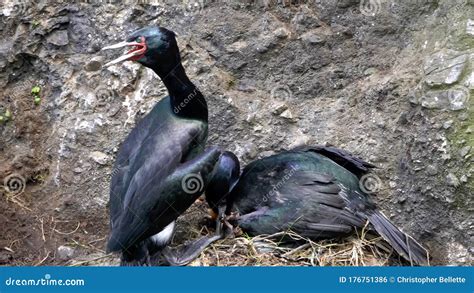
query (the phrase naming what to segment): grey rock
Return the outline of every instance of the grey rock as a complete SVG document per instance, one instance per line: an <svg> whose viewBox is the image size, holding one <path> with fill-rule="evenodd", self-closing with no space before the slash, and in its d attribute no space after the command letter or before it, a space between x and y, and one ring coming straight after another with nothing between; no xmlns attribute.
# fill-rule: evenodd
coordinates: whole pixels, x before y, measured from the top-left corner
<svg viewBox="0 0 474 293"><path fill-rule="evenodd" d="M58 256L61 260L67 260L71 259L74 255L75 251L75 249L69 246L62 245L57 248L57 252Z"/></svg>
<svg viewBox="0 0 474 293"><path fill-rule="evenodd" d="M263 126L259 124L255 125L253 128L254 132L259 132L263 130Z"/></svg>
<svg viewBox="0 0 474 293"><path fill-rule="evenodd" d="M284 39L288 37L290 35L290 31L284 27L279 27L281 28L276 29L273 33L274 36L280 39Z"/></svg>
<svg viewBox="0 0 474 293"><path fill-rule="evenodd" d="M325 41L324 37L323 37L319 35L315 32L313 31L309 31L311 32L304 33L300 38L306 43L311 45L324 43Z"/></svg>
<svg viewBox="0 0 474 293"><path fill-rule="evenodd" d="M259 154L259 158L262 158L270 156L275 154L275 152L270 150L271 151L266 151L262 152Z"/></svg>
<svg viewBox="0 0 474 293"><path fill-rule="evenodd" d="M248 43L244 41L238 41L234 43L233 43L226 48L226 51L230 53L238 52L242 50L248 46Z"/></svg>
<svg viewBox="0 0 474 293"><path fill-rule="evenodd" d="M256 51L263 54L264 53L268 51L269 49L268 44L262 43L260 43L255 46Z"/></svg>
<svg viewBox="0 0 474 293"><path fill-rule="evenodd" d="M448 120L443 123L443 127L444 129L448 129L452 126L453 122L453 120Z"/></svg>
<svg viewBox="0 0 474 293"><path fill-rule="evenodd" d="M68 44L69 44L69 40L68 35L66 30L56 30L54 31L48 35L46 39L48 43L58 46L64 46Z"/></svg>
<svg viewBox="0 0 474 293"><path fill-rule="evenodd" d="M446 176L447 184L454 187L458 187L460 184L459 179L452 173L450 173Z"/></svg>
<svg viewBox="0 0 474 293"><path fill-rule="evenodd" d="M466 23L466 33L470 35L474 36L474 20L468 19Z"/></svg>
<svg viewBox="0 0 474 293"><path fill-rule="evenodd" d="M308 145L309 140L310 138L308 136L304 135L299 135L288 147L288 149L292 149L298 147L306 145Z"/></svg>
<svg viewBox="0 0 474 293"><path fill-rule="evenodd" d="M246 158L251 160L255 158L258 154L258 150L256 145L254 143L250 142L248 142L241 146L236 146L236 148L234 151L235 154L240 158Z"/></svg>
<svg viewBox="0 0 474 293"><path fill-rule="evenodd" d="M440 109L447 108L449 104L447 91L432 91L425 93L420 99L420 100L422 107L430 109Z"/></svg>
<svg viewBox="0 0 474 293"><path fill-rule="evenodd" d="M109 156L102 152L98 151L95 151L90 153L90 158L97 163L101 165L107 165L109 161Z"/></svg>
<svg viewBox="0 0 474 293"><path fill-rule="evenodd" d="M398 203L403 203L407 200L407 196L403 195L398 198Z"/></svg>
<svg viewBox="0 0 474 293"><path fill-rule="evenodd" d="M59 28L64 25L66 25L70 22L70 18L67 16L60 16L48 20L46 24L45 25L45 31L48 33Z"/></svg>
<svg viewBox="0 0 474 293"><path fill-rule="evenodd" d="M468 155L471 149L471 146L466 146L462 148L459 151L459 155L463 158Z"/></svg>
<svg viewBox="0 0 474 293"><path fill-rule="evenodd" d="M441 51L430 56L425 62L424 67L424 71L426 75L425 83L429 86L434 86L449 85L453 84L459 80L462 73L467 63L468 55L463 53L450 50L445 51Z"/></svg>
<svg viewBox="0 0 474 293"><path fill-rule="evenodd" d="M288 105L285 103L280 103L273 105L272 110L272 114L275 115L279 115L281 114L288 109Z"/></svg>
<svg viewBox="0 0 474 293"><path fill-rule="evenodd" d="M455 111L461 110L467 108L468 103L469 99L469 92L465 90L466 89L461 87L457 87L449 90L433 91L429 91L424 94L420 99L422 107L430 109L447 109Z"/></svg>
<svg viewBox="0 0 474 293"><path fill-rule="evenodd" d="M279 115L279 116L287 119L291 121L294 121L294 118L292 112L288 109L284 111Z"/></svg>
<svg viewBox="0 0 474 293"><path fill-rule="evenodd" d="M370 67L371 68L367 68L364 72L364 75L368 76L373 74L377 72L376 68Z"/></svg>
<svg viewBox="0 0 474 293"><path fill-rule="evenodd" d="M455 87L457 88L450 89L448 92L449 108L454 111L458 110L466 109L469 101L469 95L470 97L469 91L467 88L459 87Z"/></svg>
<svg viewBox="0 0 474 293"><path fill-rule="evenodd" d="M426 171L428 175L433 176L438 174L438 169L436 165L429 165L426 167Z"/></svg>
<svg viewBox="0 0 474 293"><path fill-rule="evenodd" d="M11 252L9 251L3 252L3 250L0 254L0 265L5 265L9 263L13 258Z"/></svg>
<svg viewBox="0 0 474 293"><path fill-rule="evenodd" d="M291 24L299 31L307 30L308 28L312 28L319 27L320 25L318 20L314 14L308 9L303 9L298 12L294 16L291 21Z"/></svg>

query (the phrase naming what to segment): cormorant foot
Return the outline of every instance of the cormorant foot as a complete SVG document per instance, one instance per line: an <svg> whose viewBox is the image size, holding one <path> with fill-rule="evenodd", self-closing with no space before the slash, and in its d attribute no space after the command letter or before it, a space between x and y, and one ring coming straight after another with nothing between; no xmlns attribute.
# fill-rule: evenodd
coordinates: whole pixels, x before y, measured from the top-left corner
<svg viewBox="0 0 474 293"><path fill-rule="evenodd" d="M221 239L223 237L220 235L216 235L212 236L205 236L189 244L183 245L183 247L176 249L172 249L166 246L161 252L164 261L170 266L184 266L188 264L198 257L201 252L208 246L217 240Z"/></svg>

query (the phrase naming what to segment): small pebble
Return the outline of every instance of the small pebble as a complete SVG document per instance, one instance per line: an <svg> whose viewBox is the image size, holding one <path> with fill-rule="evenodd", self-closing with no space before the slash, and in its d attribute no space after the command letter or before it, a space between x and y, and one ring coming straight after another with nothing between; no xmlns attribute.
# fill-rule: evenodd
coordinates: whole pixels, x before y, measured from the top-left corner
<svg viewBox="0 0 474 293"><path fill-rule="evenodd" d="M74 254L75 251L74 248L67 246L62 245L57 248L58 257L62 260L67 260L72 258Z"/></svg>
<svg viewBox="0 0 474 293"><path fill-rule="evenodd" d="M446 176L447 184L454 187L458 187L460 184L459 179L452 173L450 173Z"/></svg>

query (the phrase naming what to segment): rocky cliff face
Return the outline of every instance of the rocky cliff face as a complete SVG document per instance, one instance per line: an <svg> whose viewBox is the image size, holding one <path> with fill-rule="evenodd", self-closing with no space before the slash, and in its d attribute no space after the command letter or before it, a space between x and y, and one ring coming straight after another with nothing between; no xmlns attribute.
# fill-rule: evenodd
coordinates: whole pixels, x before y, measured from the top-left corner
<svg viewBox="0 0 474 293"><path fill-rule="evenodd" d="M187 72L206 96L210 109L209 144L220 145L234 152L245 162L302 144L330 144L342 147L380 167L369 181L376 200L391 219L430 248L434 264L473 265L474 221L473 190L474 119L472 95L474 91L474 4L473 0L441 1L432 0L256 1L186 1L180 4L158 1L119 2L115 1L34 2L3 0L0 22L0 84L2 88L0 104L0 180L7 182L1 192L0 245L0 264L59 264L70 258L101 254L108 228L107 209L109 179L117 147L134 125L166 92L162 82L151 71L131 62L101 70L99 65L112 58L99 51L102 46L120 41L130 32L143 26L155 24L167 27L176 32ZM196 223L190 215L185 215L180 230Z"/></svg>

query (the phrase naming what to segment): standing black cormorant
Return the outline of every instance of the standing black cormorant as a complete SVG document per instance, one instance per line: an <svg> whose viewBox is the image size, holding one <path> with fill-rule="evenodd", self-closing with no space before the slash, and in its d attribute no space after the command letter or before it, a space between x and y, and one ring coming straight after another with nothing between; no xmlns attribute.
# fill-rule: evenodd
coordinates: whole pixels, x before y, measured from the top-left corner
<svg viewBox="0 0 474 293"><path fill-rule="evenodd" d="M342 150L333 147L315 146L298 148L251 162L244 169L238 182L229 195L228 204L233 204L239 214L236 220L239 226L250 235L273 234L282 231L292 230L302 236L314 239L338 238L354 232L356 228L363 228L369 221L369 228L382 236L394 249L397 253L414 264L423 265L428 264L428 252L419 243L398 228L379 211L368 195L360 186L360 178L369 172L374 166ZM228 189L223 189L222 193L226 193Z"/></svg>
<svg viewBox="0 0 474 293"><path fill-rule="evenodd" d="M107 66L128 60L136 61L153 70L161 79L170 94L158 102L147 116L143 118L130 133L121 146L117 156L110 188L110 217L111 233L106 249L111 252L122 252L122 265L134 265L149 264L152 255L161 252L169 264L180 265L187 263L206 246L219 237L203 238L193 243L179 256L174 255L167 247L171 240L175 229L175 221L203 192L221 152L215 148L203 150L208 130L208 112L206 100L199 90L188 78L182 65L174 32L161 27L146 27L131 34L125 42L103 48L103 50L130 47L130 52L106 64Z"/></svg>

